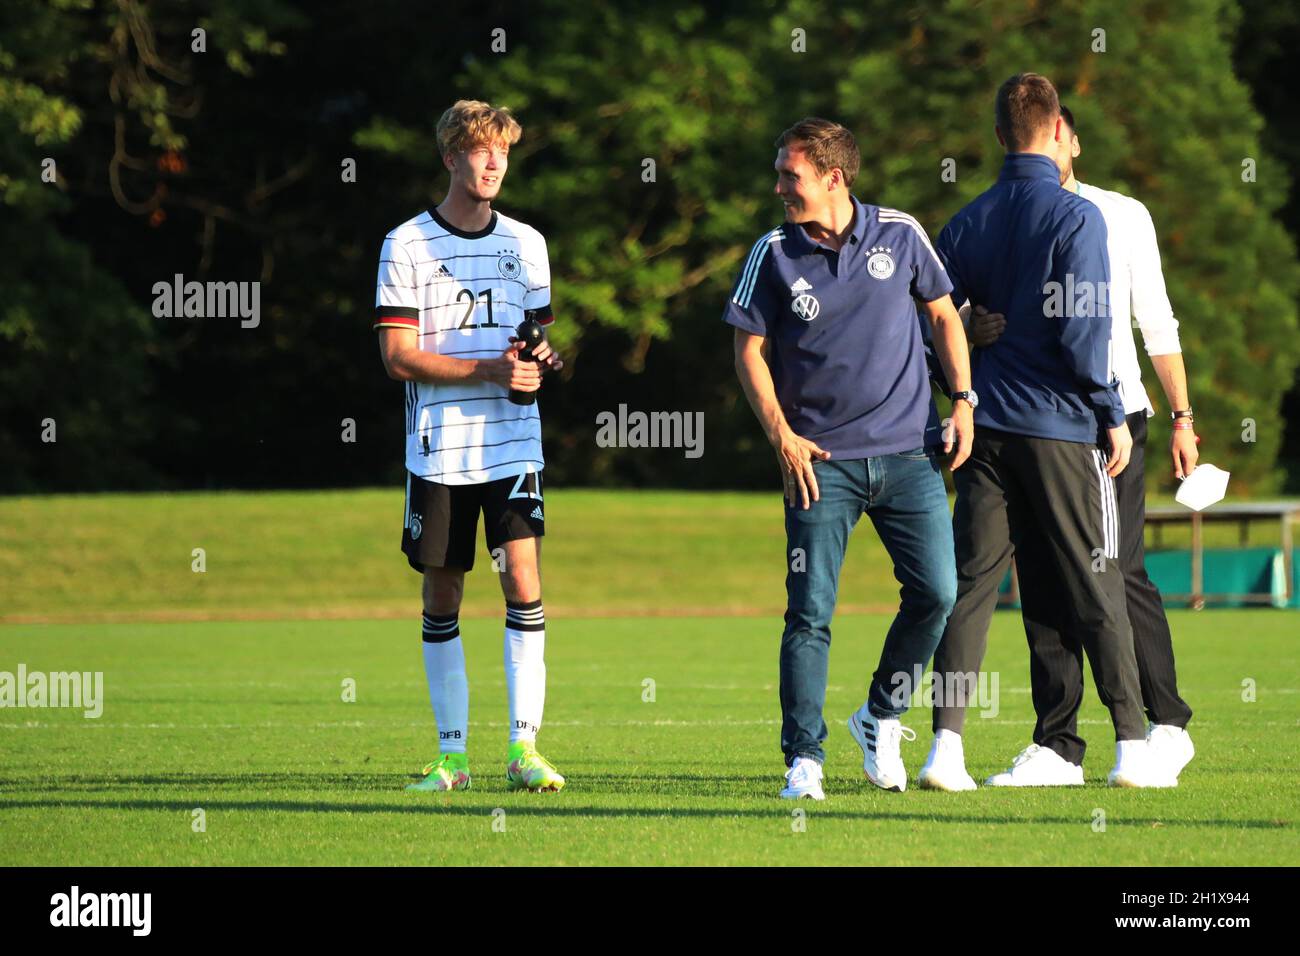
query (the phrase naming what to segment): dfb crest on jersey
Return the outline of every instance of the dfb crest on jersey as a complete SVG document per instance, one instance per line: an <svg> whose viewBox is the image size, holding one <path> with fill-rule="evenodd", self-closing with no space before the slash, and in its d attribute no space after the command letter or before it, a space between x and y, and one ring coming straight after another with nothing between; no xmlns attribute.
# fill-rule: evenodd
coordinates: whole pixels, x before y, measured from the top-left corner
<svg viewBox="0 0 1300 956"><path fill-rule="evenodd" d="M819 299L810 294L801 294L796 297L792 304L792 309L797 316L807 322L811 322L818 316L820 309Z"/></svg>
<svg viewBox="0 0 1300 956"><path fill-rule="evenodd" d="M416 514L412 514L410 520L410 534L412 541L418 540L422 533L422 523L420 515Z"/></svg>
<svg viewBox="0 0 1300 956"><path fill-rule="evenodd" d="M501 275L507 279L517 279L521 272L521 266L520 261L515 255L507 253L501 256L498 261L498 269Z"/></svg>
<svg viewBox="0 0 1300 956"><path fill-rule="evenodd" d="M867 265L868 272L872 277L882 281L891 277L895 271L895 263L890 253L892 249L885 247L876 247L870 250Z"/></svg>

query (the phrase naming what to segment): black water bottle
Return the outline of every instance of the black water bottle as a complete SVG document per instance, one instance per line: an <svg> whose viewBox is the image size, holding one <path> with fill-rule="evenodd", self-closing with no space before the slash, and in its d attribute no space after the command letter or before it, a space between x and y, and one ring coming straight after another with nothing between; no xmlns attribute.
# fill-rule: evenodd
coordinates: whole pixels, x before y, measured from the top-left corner
<svg viewBox="0 0 1300 956"><path fill-rule="evenodd" d="M524 342L524 347L518 352L518 361L537 362L532 350L544 341L543 327L534 319L526 318L516 329L516 338ZM536 400L537 391L525 392L511 389L508 396L512 403L523 406L534 404Z"/></svg>

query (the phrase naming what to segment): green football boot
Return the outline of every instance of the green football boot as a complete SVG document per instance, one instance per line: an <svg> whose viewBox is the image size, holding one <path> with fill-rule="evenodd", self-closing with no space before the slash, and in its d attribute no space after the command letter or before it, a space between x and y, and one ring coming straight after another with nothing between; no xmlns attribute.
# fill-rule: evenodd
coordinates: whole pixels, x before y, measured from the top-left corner
<svg viewBox="0 0 1300 956"><path fill-rule="evenodd" d="M468 790L471 786L467 755L458 753L443 754L433 763L426 765L421 772L426 775L423 780L407 785L406 791L439 791Z"/></svg>
<svg viewBox="0 0 1300 956"><path fill-rule="evenodd" d="M526 789L530 791L556 792L563 788L566 779L551 764L537 752L533 741L519 741L509 745L506 777L509 790Z"/></svg>

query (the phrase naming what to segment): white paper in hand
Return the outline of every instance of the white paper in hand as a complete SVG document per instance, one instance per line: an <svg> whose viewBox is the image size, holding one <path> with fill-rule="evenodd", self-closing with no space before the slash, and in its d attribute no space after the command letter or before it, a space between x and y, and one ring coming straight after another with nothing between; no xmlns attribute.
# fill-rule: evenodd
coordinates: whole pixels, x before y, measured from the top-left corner
<svg viewBox="0 0 1300 956"><path fill-rule="evenodd" d="M1198 464L1189 476L1182 481L1176 495L1176 501L1195 511L1201 511L1224 498L1230 474L1210 464Z"/></svg>

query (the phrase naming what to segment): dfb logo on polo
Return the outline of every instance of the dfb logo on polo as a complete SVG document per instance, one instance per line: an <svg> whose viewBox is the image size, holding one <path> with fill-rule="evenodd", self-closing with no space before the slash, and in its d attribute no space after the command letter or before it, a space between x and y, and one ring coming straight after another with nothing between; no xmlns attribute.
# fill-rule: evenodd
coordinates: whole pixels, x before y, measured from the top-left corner
<svg viewBox="0 0 1300 956"><path fill-rule="evenodd" d="M895 263L889 253L893 250L885 247L876 247L870 251L867 264L868 272L872 277L882 281L891 277L895 270Z"/></svg>
<svg viewBox="0 0 1300 956"><path fill-rule="evenodd" d="M794 299L792 306L794 313L804 321L810 322L818 316L820 309L820 304L817 298L810 294L801 294Z"/></svg>
<svg viewBox="0 0 1300 956"><path fill-rule="evenodd" d="M410 521L410 533L412 541L420 539L422 531L422 520L420 514L412 514Z"/></svg>

